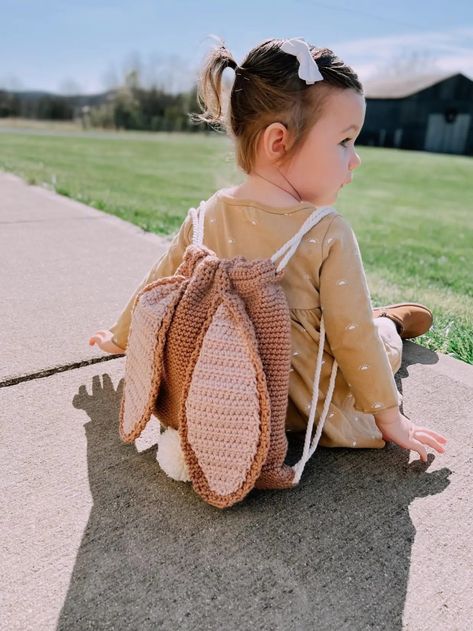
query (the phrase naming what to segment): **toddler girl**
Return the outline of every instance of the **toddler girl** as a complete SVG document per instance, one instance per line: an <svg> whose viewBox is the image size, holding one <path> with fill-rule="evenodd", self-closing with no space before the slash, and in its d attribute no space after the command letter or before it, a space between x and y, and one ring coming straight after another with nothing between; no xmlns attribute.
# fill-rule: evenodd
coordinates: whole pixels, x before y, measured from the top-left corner
<svg viewBox="0 0 473 631"><path fill-rule="evenodd" d="M237 164L247 176L239 186L217 190L206 202L204 244L223 259L242 255L249 259L268 258L293 236L315 208L334 204L341 188L352 181L353 172L362 163L353 146L364 122L366 104L358 76L329 49L318 49L295 37L291 40L269 39L250 51L241 66L237 64L223 42L210 53L199 81L199 101L204 112L196 118L224 128L235 143ZM332 399L319 444L328 447L382 448L386 439L419 453L423 461L427 461L426 445L442 453L447 438L406 418L399 410L401 399L393 377L401 365L402 339L413 338L428 331L432 323L432 314L426 307L412 302L373 309L357 240L350 225L341 214L334 212L324 217L306 235L288 264L281 282L290 310L293 351L286 425L287 431L306 431L320 334L320 321L323 312L326 332L316 418L320 418L334 360L339 364ZM175 273L192 238L192 220L190 212L167 250L147 274L110 330L98 331L88 342L110 353L125 353L135 296L147 283ZM227 68L233 68L236 77L227 103L222 92L222 72Z"/></svg>

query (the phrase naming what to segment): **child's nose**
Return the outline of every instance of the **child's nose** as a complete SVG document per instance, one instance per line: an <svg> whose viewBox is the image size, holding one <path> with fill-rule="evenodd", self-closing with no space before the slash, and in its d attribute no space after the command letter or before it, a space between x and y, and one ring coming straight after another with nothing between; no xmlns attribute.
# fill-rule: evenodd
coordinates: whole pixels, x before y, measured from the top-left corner
<svg viewBox="0 0 473 631"><path fill-rule="evenodd" d="M351 161L350 165L350 169L352 170L358 168L361 164L361 159L358 153L354 152L354 156Z"/></svg>

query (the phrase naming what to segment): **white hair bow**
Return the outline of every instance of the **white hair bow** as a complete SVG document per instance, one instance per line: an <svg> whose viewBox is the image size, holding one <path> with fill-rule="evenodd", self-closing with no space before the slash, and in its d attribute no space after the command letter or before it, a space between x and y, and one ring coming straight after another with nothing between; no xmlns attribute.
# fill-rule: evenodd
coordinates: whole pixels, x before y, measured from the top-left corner
<svg viewBox="0 0 473 631"><path fill-rule="evenodd" d="M301 38L293 38L284 41L280 48L284 52L296 56L299 62L299 66L298 75L301 79L305 80L308 85L324 79L310 51L308 44Z"/></svg>

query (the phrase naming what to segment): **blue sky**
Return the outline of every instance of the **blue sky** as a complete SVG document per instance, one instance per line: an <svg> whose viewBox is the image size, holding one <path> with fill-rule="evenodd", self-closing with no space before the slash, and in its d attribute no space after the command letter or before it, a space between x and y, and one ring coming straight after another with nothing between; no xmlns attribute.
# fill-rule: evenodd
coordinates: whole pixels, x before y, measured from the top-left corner
<svg viewBox="0 0 473 631"><path fill-rule="evenodd" d="M144 78L157 80L172 90L184 89L193 82L202 59L212 42L208 35L222 36L237 62L241 62L246 52L264 38L303 36L309 43L330 48L355 69L362 81L387 72L401 58L406 63L445 71L462 72L473 79L473 2L469 0L399 0L394 1L374 0L339 0L320 2L309 0L243 0L239 2L200 0L153 1L149 0L77 0L73 2L50 0L0 0L0 86L12 89L43 89L55 92L97 92L111 86L133 62L140 62Z"/></svg>

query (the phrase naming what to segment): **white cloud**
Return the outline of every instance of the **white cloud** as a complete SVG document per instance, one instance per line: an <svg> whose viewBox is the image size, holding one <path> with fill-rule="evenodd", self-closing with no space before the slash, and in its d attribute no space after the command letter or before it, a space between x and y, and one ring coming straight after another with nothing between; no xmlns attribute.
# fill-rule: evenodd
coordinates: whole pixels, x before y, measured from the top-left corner
<svg viewBox="0 0 473 631"><path fill-rule="evenodd" d="M462 72L473 79L473 27L464 27L441 32L437 31L409 33L391 36L368 38L340 42L333 47L337 54L358 73L362 81L378 73L389 66L395 60L406 59L410 56L418 55L419 64L423 58L427 67L447 71Z"/></svg>

